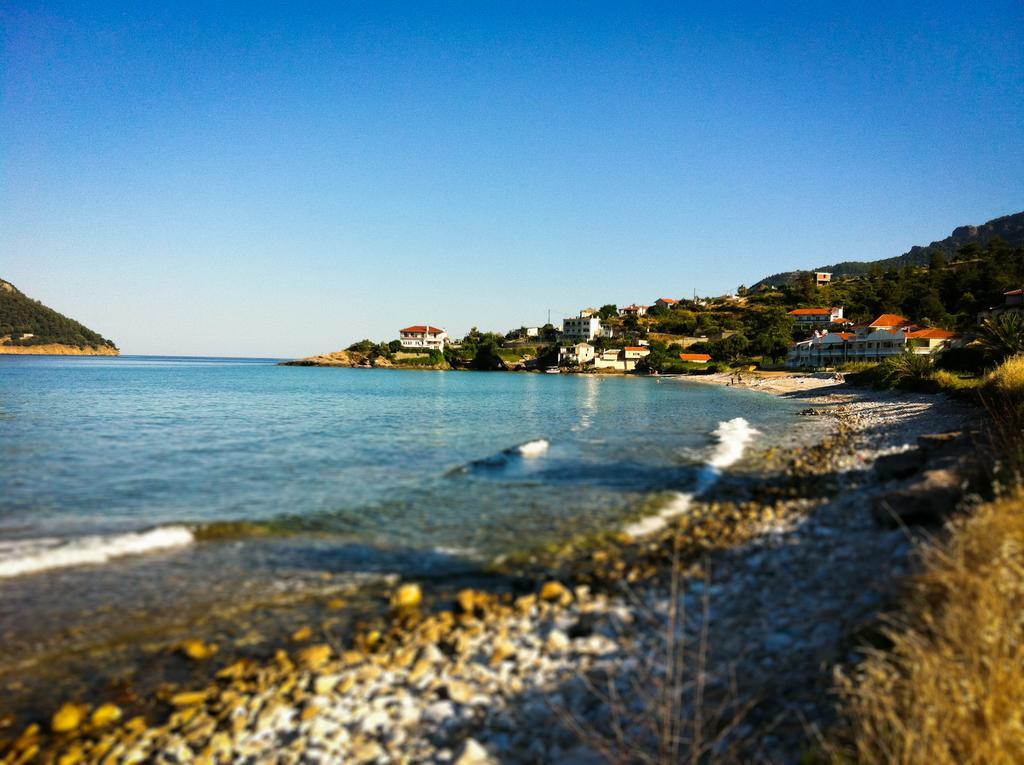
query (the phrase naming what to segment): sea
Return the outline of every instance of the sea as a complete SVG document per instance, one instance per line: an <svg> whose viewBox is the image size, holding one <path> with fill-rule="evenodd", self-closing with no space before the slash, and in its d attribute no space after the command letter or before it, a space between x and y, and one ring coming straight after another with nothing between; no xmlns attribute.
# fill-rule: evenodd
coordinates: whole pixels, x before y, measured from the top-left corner
<svg viewBox="0 0 1024 765"><path fill-rule="evenodd" d="M414 580L444 590L494 577L494 562L579 535L619 529L648 534L762 446L800 444L816 437L816 418L799 418L800 401L672 378L279 366L275 359L0 356L0 717L39 715L58 698L115 698L142 706L160 683L187 682L194 667L174 654L175 641L198 636L222 647L222 654L265 655L298 626L313 625L322 636L343 639L386 605L386 593L398 580Z"/></svg>

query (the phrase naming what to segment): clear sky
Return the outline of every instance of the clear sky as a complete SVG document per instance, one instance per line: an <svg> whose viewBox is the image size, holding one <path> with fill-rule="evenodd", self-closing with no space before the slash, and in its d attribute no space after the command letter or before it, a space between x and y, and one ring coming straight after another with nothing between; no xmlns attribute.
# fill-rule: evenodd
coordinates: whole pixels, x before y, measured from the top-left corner
<svg viewBox="0 0 1024 765"><path fill-rule="evenodd" d="M507 329L594 305L727 292L772 272L842 260L887 257L947 235L952 228L1024 209L1024 4L1017 0L976 3L822 3L371 2L33 3L6 0L0 11L0 274L30 295L114 339L126 353L295 356L337 349L365 336L389 340L405 324L432 323L460 335L470 328Z"/></svg>

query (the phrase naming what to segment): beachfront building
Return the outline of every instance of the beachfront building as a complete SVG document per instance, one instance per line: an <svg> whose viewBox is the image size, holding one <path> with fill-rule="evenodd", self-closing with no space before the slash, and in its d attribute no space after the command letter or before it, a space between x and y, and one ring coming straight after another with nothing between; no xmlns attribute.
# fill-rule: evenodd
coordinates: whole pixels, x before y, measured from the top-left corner
<svg viewBox="0 0 1024 765"><path fill-rule="evenodd" d="M641 317L646 315L649 307L650 306L644 305L631 304L618 310L619 315L624 317L629 316Z"/></svg>
<svg viewBox="0 0 1024 765"><path fill-rule="evenodd" d="M680 360L690 363L699 364L708 364L711 360L711 355L704 353L679 353Z"/></svg>
<svg viewBox="0 0 1024 765"><path fill-rule="evenodd" d="M788 314L793 317L798 327L800 326L829 325L843 318L843 307L813 307L811 308L800 308L789 311Z"/></svg>
<svg viewBox="0 0 1024 765"><path fill-rule="evenodd" d="M635 370L638 362L650 353L649 347L637 346L629 346L622 348L606 349L594 358L594 366L598 369L611 369L621 371L631 371Z"/></svg>
<svg viewBox="0 0 1024 765"><path fill-rule="evenodd" d="M560 347L558 352L559 356L559 366L583 366L592 363L595 358L595 349L593 345L584 342L573 345Z"/></svg>
<svg viewBox="0 0 1024 765"><path fill-rule="evenodd" d="M443 351L448 338L446 330L429 325L413 325L400 330L400 342L404 348L437 350Z"/></svg>
<svg viewBox="0 0 1024 765"><path fill-rule="evenodd" d="M678 301L674 299L661 297L654 301L654 306L661 308L671 309L675 307L678 303Z"/></svg>
<svg viewBox="0 0 1024 765"><path fill-rule="evenodd" d="M815 331L811 338L793 344L787 354L786 365L793 368L813 368L835 366L850 361L879 362L891 357L909 353L924 355L933 355L949 347L957 338L955 333L944 329L919 327L905 317L892 314L883 314L870 324L855 328L857 331Z"/></svg>
<svg viewBox="0 0 1024 765"><path fill-rule="evenodd" d="M562 336L564 340L588 342L598 337L602 336L602 326L599 318L595 316L577 317L567 318L563 320Z"/></svg>

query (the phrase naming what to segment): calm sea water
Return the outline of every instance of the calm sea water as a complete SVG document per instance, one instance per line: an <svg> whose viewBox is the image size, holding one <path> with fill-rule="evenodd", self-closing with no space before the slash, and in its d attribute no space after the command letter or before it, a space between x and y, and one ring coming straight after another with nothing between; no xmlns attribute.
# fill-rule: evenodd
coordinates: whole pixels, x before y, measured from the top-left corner
<svg viewBox="0 0 1024 765"><path fill-rule="evenodd" d="M767 438L778 438L795 425L795 403L744 391L650 379L285 367L267 361L137 357L103 358L5 357L0 363L0 535L7 540L117 533L174 524L200 527L219 522L259 522L275 528L318 530L376 545L495 552L530 536L595 525L631 513L654 492L687 489L712 443L718 422L743 416ZM507 459L500 452L540 438L550 443L546 453Z"/></svg>
<svg viewBox="0 0 1024 765"><path fill-rule="evenodd" d="M505 552L579 532L606 529L655 510L677 492L692 491L709 456L722 451L719 423L743 417L757 432L753 444L801 439L808 418L796 418L799 403L740 390L645 378L280 367L264 359L0 357L0 575L0 666L6 665L115 640L117 631L174 621L179 627L226 606L269 597L299 599L359 576L388 574L443 577ZM157 529L186 535L150 552L131 535ZM72 565L83 548L98 556L90 564ZM18 574L27 559L35 568Z"/></svg>

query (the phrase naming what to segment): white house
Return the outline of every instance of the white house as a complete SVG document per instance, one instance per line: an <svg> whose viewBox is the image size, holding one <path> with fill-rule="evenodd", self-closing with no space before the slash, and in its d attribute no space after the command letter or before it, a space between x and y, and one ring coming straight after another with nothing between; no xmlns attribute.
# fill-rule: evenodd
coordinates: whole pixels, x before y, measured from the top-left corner
<svg viewBox="0 0 1024 765"><path fill-rule="evenodd" d="M606 349L594 359L594 366L598 369L614 369L624 371L631 371L635 369L638 361L651 353L649 347L630 346L619 349Z"/></svg>
<svg viewBox="0 0 1024 765"><path fill-rule="evenodd" d="M423 348L443 351L448 338L447 333L442 329L428 325L414 325L400 330L400 342L404 348Z"/></svg>
<svg viewBox="0 0 1024 765"><path fill-rule="evenodd" d="M920 328L904 317L891 314L883 314L868 325L858 328L856 332L816 331L811 338L793 344L788 351L786 365L792 367L828 367L851 361L879 362L889 357L910 353L922 355L930 355L946 349L958 337L952 331L936 328Z"/></svg>
<svg viewBox="0 0 1024 765"><path fill-rule="evenodd" d="M797 324L806 326L820 324L831 324L843 318L843 307L815 307L813 308L800 308L789 311L788 314L793 317Z"/></svg>
<svg viewBox="0 0 1024 765"><path fill-rule="evenodd" d="M559 347L559 366L582 366L593 362L595 358L595 347L586 342L568 346Z"/></svg>
<svg viewBox="0 0 1024 765"><path fill-rule="evenodd" d="M540 327L525 327L525 337L538 337L540 334Z"/></svg>
<svg viewBox="0 0 1024 765"><path fill-rule="evenodd" d="M595 316L567 318L563 320L563 324L562 335L565 340L589 341L602 335L602 329L600 319Z"/></svg>
<svg viewBox="0 0 1024 765"><path fill-rule="evenodd" d="M633 316L640 317L646 315L649 307L650 306L644 305L631 304L620 309L618 312L620 316Z"/></svg>

